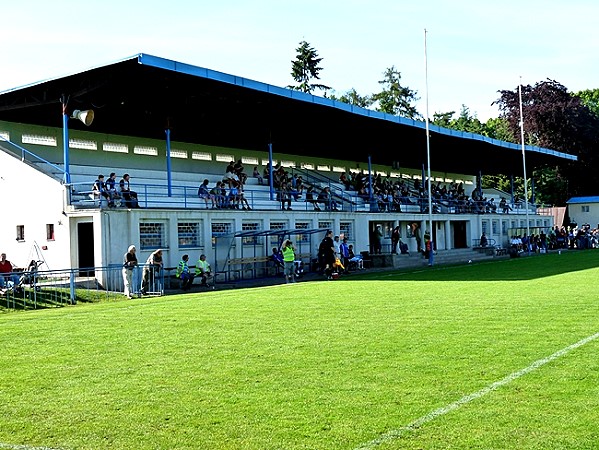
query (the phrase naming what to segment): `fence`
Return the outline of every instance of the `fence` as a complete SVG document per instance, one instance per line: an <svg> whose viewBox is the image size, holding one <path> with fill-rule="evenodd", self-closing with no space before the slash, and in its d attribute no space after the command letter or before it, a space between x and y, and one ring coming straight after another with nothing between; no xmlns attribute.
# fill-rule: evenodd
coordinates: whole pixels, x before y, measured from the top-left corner
<svg viewBox="0 0 599 450"><path fill-rule="evenodd" d="M113 265L105 267L95 267L40 271L18 271L0 276L0 307L12 309L31 309L57 307L82 302L96 302L102 300L115 300L123 298L124 283L121 265ZM160 268L145 265L133 268L133 295L141 295L141 289L145 282L145 295L162 295L164 291L164 271Z"/></svg>

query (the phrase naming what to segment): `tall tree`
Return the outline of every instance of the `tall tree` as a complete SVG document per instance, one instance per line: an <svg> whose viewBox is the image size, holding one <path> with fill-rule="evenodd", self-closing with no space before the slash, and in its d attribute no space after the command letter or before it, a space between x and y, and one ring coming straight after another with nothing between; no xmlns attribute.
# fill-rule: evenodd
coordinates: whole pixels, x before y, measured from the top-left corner
<svg viewBox="0 0 599 450"><path fill-rule="evenodd" d="M346 103L364 108L367 108L372 105L373 101L370 95L362 96L357 92L355 88L353 88L338 97L332 93L329 98Z"/></svg>
<svg viewBox="0 0 599 450"><path fill-rule="evenodd" d="M580 91L575 94L577 96L582 100L583 104L589 108L595 115L599 117L599 89L589 89Z"/></svg>
<svg viewBox="0 0 599 450"><path fill-rule="evenodd" d="M575 163L560 162L555 168L553 177L560 180L561 191L555 191L555 183L544 183L549 189L537 189L543 202L555 204L564 204L568 197L575 195L589 195L599 193L599 156L596 151L599 146L599 118L583 102L581 98L568 92L567 88L554 80L547 80L533 85L522 86L522 99L525 135L527 143L578 155L579 161ZM518 88L513 91L507 90L499 91L501 96L496 102L502 117L507 120L511 131L516 137L520 135L520 121ZM545 171L543 176L549 176L550 172Z"/></svg>
<svg viewBox="0 0 599 450"><path fill-rule="evenodd" d="M401 85L401 73L393 66L386 69L383 75L384 79L378 82L383 86L383 91L372 95L372 99L377 105L376 110L386 113L405 117L413 119L417 119L422 118L413 103L420 99L417 96L417 91Z"/></svg>
<svg viewBox="0 0 599 450"><path fill-rule="evenodd" d="M298 85L294 86L290 85L289 88L309 93L316 89L325 90L332 89L324 84L312 83L313 79L320 80L319 72L323 69L319 66L323 58L319 58L316 50L306 41L301 41L296 51L297 52L296 59L292 63L291 75Z"/></svg>

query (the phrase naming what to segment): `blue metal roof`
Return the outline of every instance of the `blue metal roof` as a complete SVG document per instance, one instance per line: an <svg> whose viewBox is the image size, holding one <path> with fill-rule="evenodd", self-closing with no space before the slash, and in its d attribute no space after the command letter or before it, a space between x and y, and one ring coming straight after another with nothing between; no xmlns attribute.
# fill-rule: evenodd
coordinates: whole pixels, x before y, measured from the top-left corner
<svg viewBox="0 0 599 450"><path fill-rule="evenodd" d="M582 204L595 203L599 203L599 196L584 196L582 197L573 197L569 199L566 203L569 204Z"/></svg>

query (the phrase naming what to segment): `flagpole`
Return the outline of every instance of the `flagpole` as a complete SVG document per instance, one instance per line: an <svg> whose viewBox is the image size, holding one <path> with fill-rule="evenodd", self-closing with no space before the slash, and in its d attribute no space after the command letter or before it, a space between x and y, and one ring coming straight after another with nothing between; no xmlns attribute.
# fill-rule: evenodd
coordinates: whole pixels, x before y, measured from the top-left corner
<svg viewBox="0 0 599 450"><path fill-rule="evenodd" d="M433 266L434 256L433 227L432 210L432 201L431 178L430 146L429 123L429 104L428 81L427 34L427 30L424 28L424 43L425 65L425 119L426 141L427 154L428 176L428 181L427 185L428 195L429 225L429 234L430 238L429 243L430 247L429 252L429 266Z"/></svg>
<svg viewBox="0 0 599 450"><path fill-rule="evenodd" d="M524 192L525 208L526 216L527 244L527 251L530 255L530 227L529 218L528 195L527 170L526 169L525 146L524 127L523 111L522 92L522 77L520 77L520 81L518 89L519 91L520 124L521 138L521 144L523 164L524 186Z"/></svg>

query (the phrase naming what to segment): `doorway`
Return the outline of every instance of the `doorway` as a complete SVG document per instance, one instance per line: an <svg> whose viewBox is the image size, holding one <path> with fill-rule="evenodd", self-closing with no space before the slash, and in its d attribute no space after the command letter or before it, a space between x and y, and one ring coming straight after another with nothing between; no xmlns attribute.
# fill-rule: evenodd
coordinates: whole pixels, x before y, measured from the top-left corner
<svg viewBox="0 0 599 450"><path fill-rule="evenodd" d="M93 222L82 222L77 224L77 240L78 256L79 276L87 277L96 275L93 269L95 265L94 244L94 232ZM81 270L81 268L93 268L90 270Z"/></svg>
<svg viewBox="0 0 599 450"><path fill-rule="evenodd" d="M456 221L452 222L453 230L454 248L458 249L459 248L467 248L466 227L467 221Z"/></svg>

